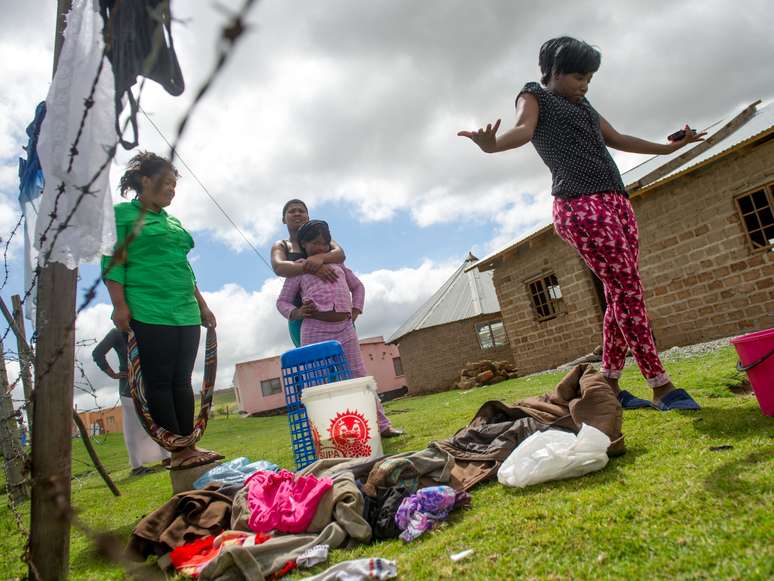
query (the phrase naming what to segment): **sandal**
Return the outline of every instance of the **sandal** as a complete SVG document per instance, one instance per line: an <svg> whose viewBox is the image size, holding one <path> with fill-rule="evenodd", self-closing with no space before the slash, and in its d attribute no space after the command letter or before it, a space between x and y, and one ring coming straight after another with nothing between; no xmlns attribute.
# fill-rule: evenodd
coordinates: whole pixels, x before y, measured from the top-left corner
<svg viewBox="0 0 774 581"><path fill-rule="evenodd" d="M399 429L391 426L380 432L380 436L383 438L389 438L398 437L404 435L404 431L401 429Z"/></svg>
<svg viewBox="0 0 774 581"><path fill-rule="evenodd" d="M701 410L701 406L690 396L686 390L680 388L669 392L665 395L657 405L663 411L679 410L690 411L697 411Z"/></svg>
<svg viewBox="0 0 774 581"><path fill-rule="evenodd" d="M170 464L170 470L173 471L185 470L187 469L215 463L216 461L224 458L224 456L215 452L200 450L204 453L190 456L175 464Z"/></svg>
<svg viewBox="0 0 774 581"><path fill-rule="evenodd" d="M650 408L659 410L660 408L652 402L635 396L630 392L626 390L621 390L617 397L623 409L627 410L638 409L643 409Z"/></svg>

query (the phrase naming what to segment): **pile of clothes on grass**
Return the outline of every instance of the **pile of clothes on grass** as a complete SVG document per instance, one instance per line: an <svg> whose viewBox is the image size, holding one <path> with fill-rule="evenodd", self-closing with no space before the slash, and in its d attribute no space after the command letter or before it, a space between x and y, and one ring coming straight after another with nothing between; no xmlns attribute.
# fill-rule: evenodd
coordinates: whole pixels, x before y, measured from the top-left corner
<svg viewBox="0 0 774 581"><path fill-rule="evenodd" d="M448 439L431 442L426 449L373 459L349 458L321 459L293 474L267 462L251 463L243 457L214 469L195 482L199 488L176 495L163 506L143 518L134 529L127 549L129 556L140 561L155 555L161 567L173 567L179 572L206 580L275 579L295 569L313 566L325 561L329 550L397 538L409 543L445 520L456 508L470 506L469 490L478 483L494 479L508 461L525 441L558 432L570 440L584 428L602 434L604 463L583 463L585 467L572 476L602 467L610 456L624 453L621 404L603 377L588 365L579 365L567 374L552 393L526 399L511 406L493 400L482 405L469 424ZM387 579L396 575L396 563L382 559L364 559L340 563L311 579ZM517 465L530 472L546 463L547 450L567 450L550 443L540 450L528 444L520 449L528 451ZM562 478L570 474L554 470L551 478Z"/></svg>

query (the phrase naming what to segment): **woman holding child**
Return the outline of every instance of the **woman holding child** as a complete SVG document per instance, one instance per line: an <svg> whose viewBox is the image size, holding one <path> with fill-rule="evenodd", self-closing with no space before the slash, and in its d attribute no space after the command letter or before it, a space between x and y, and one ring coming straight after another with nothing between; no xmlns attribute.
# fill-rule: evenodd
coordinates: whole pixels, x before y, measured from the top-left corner
<svg viewBox="0 0 774 581"><path fill-rule="evenodd" d="M334 245L327 222L317 220L309 220L305 205L296 199L286 204L283 214L283 221L287 224L291 238L284 247L287 251L282 255L283 244L276 243L272 255L273 263L275 256L286 259L276 261L282 267L292 266L300 272L287 277L277 303L278 311L292 323L296 321L301 324L299 334L299 345L305 345L332 340L340 342L354 378L367 376L354 323L363 310L365 295L364 285L352 271L342 264L344 254L340 247ZM385 414L381 401L376 395L378 426L382 437L392 437L402 435L402 431L394 428ZM297 257L296 262L289 265L283 264L290 257Z"/></svg>

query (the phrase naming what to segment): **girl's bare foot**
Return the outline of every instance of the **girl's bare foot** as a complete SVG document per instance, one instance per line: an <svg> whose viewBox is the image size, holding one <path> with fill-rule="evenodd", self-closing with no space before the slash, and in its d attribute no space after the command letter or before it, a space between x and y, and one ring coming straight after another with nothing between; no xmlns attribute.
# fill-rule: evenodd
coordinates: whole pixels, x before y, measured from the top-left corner
<svg viewBox="0 0 774 581"><path fill-rule="evenodd" d="M653 388L653 403L659 403L667 394L675 389L675 387L670 380L670 382L658 387Z"/></svg>
<svg viewBox="0 0 774 581"><path fill-rule="evenodd" d="M619 384L619 380L618 378L614 378L606 377L605 379L611 387L616 396L621 392L621 390Z"/></svg>

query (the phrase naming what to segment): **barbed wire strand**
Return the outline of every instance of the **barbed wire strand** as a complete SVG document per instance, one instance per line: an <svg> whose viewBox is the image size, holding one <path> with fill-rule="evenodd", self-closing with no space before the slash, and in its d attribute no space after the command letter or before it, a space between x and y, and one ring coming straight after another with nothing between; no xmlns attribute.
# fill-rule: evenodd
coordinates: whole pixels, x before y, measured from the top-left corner
<svg viewBox="0 0 774 581"><path fill-rule="evenodd" d="M180 122L174 142L170 149L170 160L174 159L175 151L196 106L214 83L245 30L244 19L256 0L245 0L241 10L232 15L231 20L223 27L217 63L214 69L205 81ZM60 234L67 228L84 199L94 193L89 190L114 158L118 142L107 150L105 160L88 183L77 188L80 192L69 212L59 224L53 238L44 255L43 263L47 265ZM115 540L115 536L96 533L78 519L70 500L61 491L57 497L62 516L70 518L73 525L90 538L97 549L108 538ZM70 149L69 170L78 154L78 146L86 118L94 103L93 97L107 52L107 48L103 54L88 97L84 102L84 110L78 133ZM83 301L67 330L66 336L74 331L76 317L95 299L97 286L104 276L118 261L117 256L126 249L130 240L128 235L124 245L114 250L108 267L87 291ZM12 500L8 501L16 522L18 531L26 541L21 559L28 567L34 578L40 578L37 568L30 558L30 535L24 524L24 520ZM41 248L58 218L58 206L67 189L64 180L58 185L53 210L49 215L50 220L40 237ZM111 549L102 551L105 556L129 569L123 558L121 551L115 549L119 544L112 542ZM66 346L66 340L54 353L46 368L37 377L45 377L64 353ZM29 299L41 272L37 267L32 283L21 301L22 305ZM19 457L29 471L29 457L25 452ZM11 329L10 324L2 337L5 338ZM135 224L134 232L142 226L140 222ZM7 251L12 235L6 242L6 262ZM19 228L20 220L12 234ZM138 221L143 218L142 213Z"/></svg>

